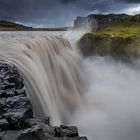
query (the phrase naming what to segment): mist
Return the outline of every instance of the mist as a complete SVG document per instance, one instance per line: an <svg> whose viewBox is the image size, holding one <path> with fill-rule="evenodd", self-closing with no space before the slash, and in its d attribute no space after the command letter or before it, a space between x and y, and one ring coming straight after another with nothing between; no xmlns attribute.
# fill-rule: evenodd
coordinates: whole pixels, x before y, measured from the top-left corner
<svg viewBox="0 0 140 140"><path fill-rule="evenodd" d="M140 85L139 87L140 79L140 59L132 64L126 64L122 62L116 62L110 58L102 57L92 57L85 60L84 63L86 70L87 79L88 79L87 89L84 95L85 105L85 109L78 110L73 116L70 124L77 125L81 134L85 135L91 140L139 140L140 138L140 101L139 103L140 97Z"/></svg>

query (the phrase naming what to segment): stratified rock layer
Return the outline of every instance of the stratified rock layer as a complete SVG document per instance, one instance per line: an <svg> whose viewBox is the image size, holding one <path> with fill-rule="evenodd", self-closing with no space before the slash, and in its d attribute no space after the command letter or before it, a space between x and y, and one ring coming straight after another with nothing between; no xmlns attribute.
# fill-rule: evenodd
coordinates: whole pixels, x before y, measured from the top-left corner
<svg viewBox="0 0 140 140"><path fill-rule="evenodd" d="M16 68L12 65L6 64L0 64L0 140L87 140L87 138L85 137L79 137L77 127L73 126L66 126L54 127L50 125L50 119L51 118L47 117L44 119L38 119L33 117L33 109L30 101L26 95L26 92L24 88L23 78Z"/></svg>
<svg viewBox="0 0 140 140"><path fill-rule="evenodd" d="M91 56L95 55L106 56L113 56L114 58L127 59L133 57L140 57L140 39L138 38L132 37L121 37L107 36L105 35L101 36L95 35L91 33L87 33L81 38L78 44L79 47L84 56Z"/></svg>
<svg viewBox="0 0 140 140"><path fill-rule="evenodd" d="M106 14L108 15L102 14L90 14L92 15L88 15L87 17L82 17L78 16L76 20L75 18L74 24L74 28L82 28L87 26L87 24L92 27L94 28L95 27L97 28L97 26L95 26L97 24L99 28L102 25L108 24L114 22L122 22L126 21L135 22L140 22L140 15L135 15L119 14Z"/></svg>

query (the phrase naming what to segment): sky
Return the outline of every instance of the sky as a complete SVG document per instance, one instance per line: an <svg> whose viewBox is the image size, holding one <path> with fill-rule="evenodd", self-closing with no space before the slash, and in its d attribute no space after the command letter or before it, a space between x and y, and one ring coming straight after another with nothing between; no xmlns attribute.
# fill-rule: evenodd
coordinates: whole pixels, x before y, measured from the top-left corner
<svg viewBox="0 0 140 140"><path fill-rule="evenodd" d="M98 14L119 13L136 14L140 14L140 0L0 0L0 19L3 20L8 20L17 22L32 26L43 27L58 27L69 26L73 26L74 19L78 16L86 16L90 14Z"/></svg>

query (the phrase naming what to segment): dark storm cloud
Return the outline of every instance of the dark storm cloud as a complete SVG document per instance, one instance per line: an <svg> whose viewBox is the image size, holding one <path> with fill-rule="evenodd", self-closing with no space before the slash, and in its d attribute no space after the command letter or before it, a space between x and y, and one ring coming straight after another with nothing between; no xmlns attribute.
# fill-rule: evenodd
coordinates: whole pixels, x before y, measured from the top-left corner
<svg viewBox="0 0 140 140"><path fill-rule="evenodd" d="M73 5L71 7L71 4L67 5L64 5L67 3L57 0L0 0L0 19L14 20L17 21L28 23L40 24L44 24L59 25L57 26L68 24L64 22L67 22L66 17L69 21L70 18L73 18L74 13L76 14L80 13L77 11L81 11L78 8Z"/></svg>
<svg viewBox="0 0 140 140"><path fill-rule="evenodd" d="M140 2L140 0L122 0L122 1L132 3L136 3ZM121 1L121 0L120 0L120 1Z"/></svg>
<svg viewBox="0 0 140 140"><path fill-rule="evenodd" d="M79 0L60 0L60 2L64 3L62 4L72 3L77 1Z"/></svg>
<svg viewBox="0 0 140 140"><path fill-rule="evenodd" d="M123 9L128 8L129 8L140 3L140 0L90 0L0 0L0 19L12 20L30 24L38 25L42 24L43 25L62 26L67 25L71 25L74 19L77 15L82 15L84 16L90 13L100 13L117 12Z"/></svg>

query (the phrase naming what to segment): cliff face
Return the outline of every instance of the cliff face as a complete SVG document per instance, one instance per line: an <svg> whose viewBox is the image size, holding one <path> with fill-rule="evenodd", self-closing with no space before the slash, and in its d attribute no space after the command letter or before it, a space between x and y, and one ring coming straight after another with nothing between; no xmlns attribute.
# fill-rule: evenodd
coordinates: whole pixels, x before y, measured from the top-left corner
<svg viewBox="0 0 140 140"><path fill-rule="evenodd" d="M140 15L135 15L135 16L123 14L110 14L108 15L90 15L86 17L82 18L83 17L78 17L75 21L75 28L85 28L84 23L87 27L87 25L91 26L91 33L85 34L80 40L78 44L80 48L80 49L85 56L97 55L101 55L101 56L105 55L109 55L115 57L123 58L138 57L140 56ZM92 29L96 28L96 30ZM97 25L99 26L94 26Z"/></svg>
<svg viewBox="0 0 140 140"><path fill-rule="evenodd" d="M88 56L97 55L103 56L107 55L112 56L116 58L127 59L125 58L135 57L139 57L140 55L140 38L134 37L122 37L106 36L102 36L94 35L91 33L87 33L81 38L78 44L80 49L82 52L84 56Z"/></svg>
<svg viewBox="0 0 140 140"><path fill-rule="evenodd" d="M112 22L121 21L119 22L124 21L129 21L140 22L140 15L135 15L135 16L124 14L110 14L106 15L98 14L90 14L92 15L88 15L87 17L82 17L78 16L76 20L74 22L74 27L77 28L82 28L89 25L89 26L93 27L97 24L99 28L102 25L111 23Z"/></svg>

